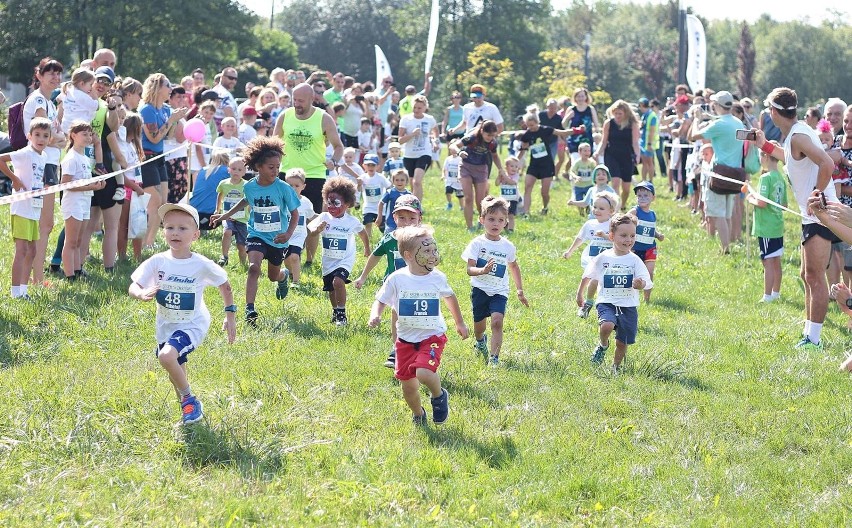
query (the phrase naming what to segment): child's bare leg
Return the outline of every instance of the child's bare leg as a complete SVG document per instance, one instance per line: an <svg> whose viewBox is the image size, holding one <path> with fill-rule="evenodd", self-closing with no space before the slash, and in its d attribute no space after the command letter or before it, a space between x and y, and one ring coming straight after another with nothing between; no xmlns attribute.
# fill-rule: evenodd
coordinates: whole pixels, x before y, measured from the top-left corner
<svg viewBox="0 0 852 528"><path fill-rule="evenodd" d="M509 215L508 222L507 226L510 231L513 231L515 226L515 215Z"/></svg>
<svg viewBox="0 0 852 528"><path fill-rule="evenodd" d="M774 282L773 271L774 271L769 261L771 259L763 259L762 262L764 270L764 295L767 296L771 295L772 291L772 286Z"/></svg>
<svg viewBox="0 0 852 528"><path fill-rule="evenodd" d="M245 244L237 244L239 258L241 265L245 266L247 262L247 250Z"/></svg>
<svg viewBox="0 0 852 528"><path fill-rule="evenodd" d="M655 261L646 261L645 264L650 276L652 282L653 282L655 266ZM650 300L652 289L644 289L644 298L645 302L651 301Z"/></svg>
<svg viewBox="0 0 852 528"><path fill-rule="evenodd" d="M346 285L345 281L339 277L334 277L332 285L334 289L333 292L335 297L334 301L336 304L332 307L339 308L345 308L347 300L347 296Z"/></svg>
<svg viewBox="0 0 852 528"><path fill-rule="evenodd" d="M424 368L417 368L416 373L417 379L430 390L432 399L442 396L442 389L439 375L435 372Z"/></svg>
<svg viewBox="0 0 852 528"><path fill-rule="evenodd" d="M28 259L27 255L29 242L22 239L15 239L15 254L13 258L12 269L12 286L18 286L27 285L30 273L31 265L28 267L26 263Z"/></svg>
<svg viewBox="0 0 852 528"><path fill-rule="evenodd" d="M406 402L414 415L419 417L423 412L423 408L421 398L419 391L420 383L416 377L408 380L402 380L401 383L404 397Z"/></svg>
<svg viewBox="0 0 852 528"><path fill-rule="evenodd" d="M482 339L487 327L488 319L486 318L479 321L474 321L474 336L477 341Z"/></svg>
<svg viewBox="0 0 852 528"><path fill-rule="evenodd" d="M54 215L56 194L48 194L43 196L43 205L39 220L39 240L35 242L35 251L33 263L32 276L34 284L41 284L44 280L44 264L49 237L54 227Z"/></svg>
<svg viewBox="0 0 852 528"><path fill-rule="evenodd" d="M301 256L297 254L289 254L285 259L284 263L287 269L289 270L291 279L294 284L298 284L300 279L300 262Z"/></svg>
<svg viewBox="0 0 852 528"><path fill-rule="evenodd" d="M772 273L771 293L780 292L782 276L781 257L774 257L769 259L767 264L771 267Z"/></svg>
<svg viewBox="0 0 852 528"><path fill-rule="evenodd" d="M600 324L599 330L599 334L600 344L605 347L609 346L610 337L615 327L615 324L607 321Z"/></svg>
<svg viewBox="0 0 852 528"><path fill-rule="evenodd" d="M221 244L222 253L221 253L223 257L227 258L229 253L231 244L232 232L230 229L225 229L223 232Z"/></svg>
<svg viewBox="0 0 852 528"><path fill-rule="evenodd" d="M495 356L499 356L501 351L503 336L503 326L504 314L497 312L493 312L491 315L491 329L492 333L491 340L491 355Z"/></svg>
<svg viewBox="0 0 852 528"><path fill-rule="evenodd" d="M371 236L373 223L371 222L369 223L364 225L365 230L369 241L370 239L371 241Z"/></svg>
<svg viewBox="0 0 852 528"><path fill-rule="evenodd" d="M166 344L160 351L158 355L158 359L161 366L166 370L179 398L181 397L181 391L186 391L189 387L189 383L187 377L185 368L178 363L178 352L173 346Z"/></svg>
<svg viewBox="0 0 852 528"><path fill-rule="evenodd" d="M253 251L248 254L249 261L249 265L247 270L246 287L245 295L247 304L254 304L256 298L258 287L259 278L261 271L261 266L263 258L263 254L257 251Z"/></svg>
<svg viewBox="0 0 852 528"><path fill-rule="evenodd" d="M619 367L623 361L625 357L627 349L627 344L624 343L616 339L616 346L614 356L614 366Z"/></svg>

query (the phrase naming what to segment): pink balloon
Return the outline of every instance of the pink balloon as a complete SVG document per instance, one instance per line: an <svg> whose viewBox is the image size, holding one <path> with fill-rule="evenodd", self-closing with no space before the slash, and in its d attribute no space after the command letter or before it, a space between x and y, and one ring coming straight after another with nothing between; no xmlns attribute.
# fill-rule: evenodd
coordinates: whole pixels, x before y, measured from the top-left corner
<svg viewBox="0 0 852 528"><path fill-rule="evenodd" d="M187 140L191 142L199 142L203 140L206 132L206 125L200 118L193 118L184 125L184 135Z"/></svg>

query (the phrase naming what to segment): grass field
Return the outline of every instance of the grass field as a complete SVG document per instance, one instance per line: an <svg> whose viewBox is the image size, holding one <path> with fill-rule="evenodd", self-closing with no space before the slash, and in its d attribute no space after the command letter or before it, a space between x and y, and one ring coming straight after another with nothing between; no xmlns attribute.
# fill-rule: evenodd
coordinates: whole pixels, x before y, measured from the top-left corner
<svg viewBox="0 0 852 528"><path fill-rule="evenodd" d="M596 340L596 323L575 317L574 294L581 273L578 255L568 262L559 258L582 223L577 211L564 206L569 187L563 182L556 190L550 216L519 220L514 236L531 308L510 299L501 367L491 370L451 329L441 373L451 396L451 419L441 427L413 428L399 387L382 363L389 347L388 317L380 329L367 329L368 310L379 281L379 271L362 292L350 288L348 328L333 328L317 265L305 272L308 289L277 302L272 284L262 283L257 305L262 325L254 331L239 321L237 342L229 346L216 323L223 304L214 288L206 292L215 325L203 347L190 355L190 379L209 421L186 429L174 426L180 415L171 386L153 355L154 305L131 300L126 293L133 265L125 263L109 278L92 263L92 281L32 289L33 303L10 301L8 271L0 279L0 389L0 526L309 526L314 525L491 526L618 525L681 526L839 526L852 524L852 432L848 376L836 372L846 344L846 319L832 306L825 330L826 352L816 355L792 350L802 329L803 297L797 278L799 229L795 217L788 218L782 301L761 306L762 273L755 246L733 245L733 255L723 258L686 209L675 206L662 183L655 206L663 233L652 304L640 306L640 331L621 376L591 365L588 359ZM469 239L458 210L444 211L443 187L432 172L426 180L425 220L435 226L443 263L470 326L469 282L459 255ZM0 216L0 268L10 269L12 251L7 212ZM232 255L229 273L242 315L245 274ZM216 258L219 240L211 235L195 246L200 253Z"/></svg>

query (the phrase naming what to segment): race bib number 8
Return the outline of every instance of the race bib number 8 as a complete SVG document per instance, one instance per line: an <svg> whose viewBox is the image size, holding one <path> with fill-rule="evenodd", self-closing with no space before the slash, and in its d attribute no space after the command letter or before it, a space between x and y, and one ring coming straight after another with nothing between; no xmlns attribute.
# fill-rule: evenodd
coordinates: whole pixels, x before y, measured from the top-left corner
<svg viewBox="0 0 852 528"><path fill-rule="evenodd" d="M169 323L183 323L190 322L195 310L195 287L193 283L184 283L168 281L162 281L156 295L156 299L158 306L158 315L165 321Z"/></svg>
<svg viewBox="0 0 852 528"><path fill-rule="evenodd" d="M439 303L439 299L433 293L413 291L409 292L403 291L400 294L398 310L399 320L400 325L410 328L421 329L433 329L441 327Z"/></svg>
<svg viewBox="0 0 852 528"><path fill-rule="evenodd" d="M266 233L277 233L281 231L281 213L279 208L275 206L267 206L265 207L257 206L252 207L252 215L254 222L254 228L257 232Z"/></svg>
<svg viewBox="0 0 852 528"><path fill-rule="evenodd" d="M506 265L497 263L495 262L488 270L488 274L483 276L479 276L479 278L488 282L501 282L506 276ZM487 264L487 260L482 258L477 258L477 267L483 267Z"/></svg>

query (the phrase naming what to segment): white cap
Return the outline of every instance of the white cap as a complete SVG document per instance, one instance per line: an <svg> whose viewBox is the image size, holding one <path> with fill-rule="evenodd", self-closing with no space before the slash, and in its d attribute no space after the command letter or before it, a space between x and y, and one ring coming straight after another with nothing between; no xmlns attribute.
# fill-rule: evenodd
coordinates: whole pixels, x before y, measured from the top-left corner
<svg viewBox="0 0 852 528"><path fill-rule="evenodd" d="M200 223L198 211L192 206L186 203L180 203L174 204L168 203L161 205L158 209L158 215L161 221L163 221L165 216L168 212L176 210L184 212L192 216L195 222L197 227L200 227Z"/></svg>

